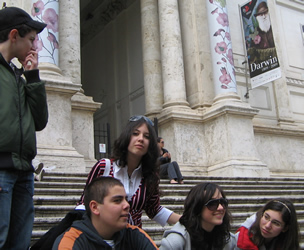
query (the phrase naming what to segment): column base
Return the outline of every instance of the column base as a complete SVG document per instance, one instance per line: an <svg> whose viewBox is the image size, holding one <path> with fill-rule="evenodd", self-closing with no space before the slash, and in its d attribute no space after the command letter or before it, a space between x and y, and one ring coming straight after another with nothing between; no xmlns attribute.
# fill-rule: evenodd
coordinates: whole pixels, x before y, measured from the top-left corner
<svg viewBox="0 0 304 250"><path fill-rule="evenodd" d="M93 115L96 110L100 108L101 104L93 101L92 97L86 96L82 92L77 92L72 98L72 120L73 136L72 145L80 154L84 156L86 165L86 169L91 169L96 162L94 151L94 132Z"/></svg>
<svg viewBox="0 0 304 250"><path fill-rule="evenodd" d="M90 159L86 159L84 160L85 162L85 172L89 173L94 165L95 165L97 161L95 158L94 160Z"/></svg>
<svg viewBox="0 0 304 250"><path fill-rule="evenodd" d="M265 178L270 176L270 174L269 170L265 164L258 160L238 160L234 159L232 160L228 160L224 162L218 163L211 166L207 168L208 174L208 176L212 176L227 177L225 176L234 177L256 177L261 178L261 177Z"/></svg>
<svg viewBox="0 0 304 250"><path fill-rule="evenodd" d="M84 158L84 156L78 153L75 148L66 146L56 146L56 148L48 146L40 146L38 145L36 158L41 162L47 167L53 167L53 166L57 167L52 170L54 172L85 172L86 170L86 164Z"/></svg>
<svg viewBox="0 0 304 250"><path fill-rule="evenodd" d="M180 100L182 101L173 101L164 103L163 106L164 110L166 108L186 108L190 109L190 106L188 102L186 101Z"/></svg>
<svg viewBox="0 0 304 250"><path fill-rule="evenodd" d="M250 107L248 103L241 102L235 93L229 93L227 94L219 95L215 98L214 103L210 109L204 113L203 119L204 123L204 130L207 149L208 169L207 167L208 176L250 177L269 177L270 175L268 166L260 160L260 156L257 151L253 129L253 124L252 119L259 111Z"/></svg>
<svg viewBox="0 0 304 250"><path fill-rule="evenodd" d="M182 175L185 176L208 176L207 167L199 166L194 166L192 163L191 165L187 164L183 164L182 162L178 162L181 170Z"/></svg>
<svg viewBox="0 0 304 250"><path fill-rule="evenodd" d="M62 72L60 68L54 64L44 62L40 62L38 66L40 71L40 75L49 75L47 76L53 75L58 76L62 76Z"/></svg>

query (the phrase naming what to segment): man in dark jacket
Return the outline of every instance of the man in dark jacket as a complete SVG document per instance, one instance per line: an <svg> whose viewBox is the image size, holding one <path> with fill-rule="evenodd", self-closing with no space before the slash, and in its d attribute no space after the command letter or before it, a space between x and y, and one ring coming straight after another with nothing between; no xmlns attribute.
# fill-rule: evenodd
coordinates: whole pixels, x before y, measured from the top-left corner
<svg viewBox="0 0 304 250"><path fill-rule="evenodd" d="M84 200L86 211L83 220L78 220L73 223L71 228L70 228L56 239L52 250L62 249L69 250L100 250L104 249L127 250L151 250L158 249L157 247L150 237L140 228L127 224L130 206L127 200L127 196L123 185L119 180L112 177L106 177L102 176L93 180L86 188L84 196Z"/></svg>
<svg viewBox="0 0 304 250"><path fill-rule="evenodd" d="M46 24L33 20L24 10L14 7L0 9L0 219L0 249L29 249L34 217L33 194L34 189L32 160L36 154L36 136L35 132L41 130L46 126L48 118L46 95L44 83L40 81L38 66L38 56L34 44L35 36L46 27ZM10 61L14 58L17 58L23 67L19 69Z"/></svg>

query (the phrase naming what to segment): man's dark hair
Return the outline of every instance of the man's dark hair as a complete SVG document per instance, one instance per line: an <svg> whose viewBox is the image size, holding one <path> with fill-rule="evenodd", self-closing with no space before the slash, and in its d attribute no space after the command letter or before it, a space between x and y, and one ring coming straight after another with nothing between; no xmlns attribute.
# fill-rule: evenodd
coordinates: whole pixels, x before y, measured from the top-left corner
<svg viewBox="0 0 304 250"><path fill-rule="evenodd" d="M22 37L26 36L29 33L34 30L34 29L25 24L20 24L22 25L18 25L12 28L7 29L0 31L0 43L2 43L8 40L8 36L10 32L12 29L16 29L18 32L21 38ZM36 30L35 30L36 32L38 31Z"/></svg>
<svg viewBox="0 0 304 250"><path fill-rule="evenodd" d="M84 195L84 206L85 204L86 211L89 217L91 216L91 211L89 205L92 200L94 200L99 203L103 205L104 198L108 195L110 188L114 187L115 186L120 186L124 187L120 180L117 179L112 177L105 176L101 176L101 177L92 180L92 182L86 187Z"/></svg>

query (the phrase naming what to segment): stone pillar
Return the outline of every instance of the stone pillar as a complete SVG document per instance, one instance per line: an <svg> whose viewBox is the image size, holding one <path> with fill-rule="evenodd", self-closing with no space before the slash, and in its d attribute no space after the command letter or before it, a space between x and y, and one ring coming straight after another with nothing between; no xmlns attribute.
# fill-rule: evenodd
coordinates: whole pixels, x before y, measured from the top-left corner
<svg viewBox="0 0 304 250"><path fill-rule="evenodd" d="M224 93L234 92L235 93L237 92L236 87L236 82L232 48L229 26L228 15L226 6L222 6L219 2L215 1L211 1L207 1L208 24L209 28L210 47L212 61L213 71L213 80L215 91L215 95L217 96Z"/></svg>
<svg viewBox="0 0 304 250"><path fill-rule="evenodd" d="M161 47L162 71L163 80L164 96L164 108L177 106L188 107L189 105L186 99L186 90L185 85L184 70L183 57L181 35L179 15L178 6L178 0L158 0L159 10L160 35Z"/></svg>
<svg viewBox="0 0 304 250"><path fill-rule="evenodd" d="M152 116L160 112L162 108L163 102L162 72L161 71L161 62L160 41L158 15L157 4L157 0L141 0L141 10L142 32L143 59L144 77L145 96L146 110L146 115Z"/></svg>
<svg viewBox="0 0 304 250"><path fill-rule="evenodd" d="M280 40L281 35L277 24L272 26L277 51L279 58L281 58L280 62L280 66L282 69L281 71L282 77L274 81L273 87L274 89L274 93L276 97L276 110L278 118L278 125L282 127L295 127L294 123L295 119L294 118L293 113L290 102L290 95L289 90L287 84L286 73L286 66L287 62L283 59L282 52L282 48L285 48L282 44L282 40ZM271 20L278 20L276 9L276 2L272 1L268 1L267 4L268 4L271 17Z"/></svg>
<svg viewBox="0 0 304 250"><path fill-rule="evenodd" d="M81 71L80 48L80 0L71 0L69 1L59 1L60 7L59 15L60 15L60 52L60 59L59 64L64 76L69 77L74 84L81 85Z"/></svg>
<svg viewBox="0 0 304 250"><path fill-rule="evenodd" d="M47 23L47 27L39 36L37 42L37 46L39 50L39 60L40 76L46 83L49 114L49 121L46 128L42 131L37 133L37 158L47 166L57 166L54 171L65 172L84 172L86 168L86 161L90 165L95 161L94 156L87 151L92 149L92 145L94 145L93 130L93 119L92 114L100 105L93 102L91 98L86 96L81 93L80 66L80 42L79 1L63 1L31 0L31 11L32 16L40 21ZM80 127L80 120L87 125L88 129L85 135Z"/></svg>
<svg viewBox="0 0 304 250"><path fill-rule="evenodd" d="M54 1L50 2L45 0L43 1L32 0L32 6L31 13L34 19L38 21L46 23L47 27L36 37L36 46L38 51L39 63L45 62L55 64L58 68L59 64L59 38L58 40L59 34L59 2Z"/></svg>
<svg viewBox="0 0 304 250"><path fill-rule="evenodd" d="M102 103L97 103L92 100L92 97L85 96L83 93L79 92L72 97L72 121L73 141L73 145L80 154L84 156L84 159L86 167L89 171L96 162L94 152L95 152L94 147L94 141L92 137L94 133L93 115L97 109L99 109Z"/></svg>
<svg viewBox="0 0 304 250"><path fill-rule="evenodd" d="M214 89L213 84L210 80L212 78L211 71L209 38L208 33L208 25L206 25L206 6L205 1L201 0L199 1L179 1L179 9L183 10L180 14L181 30L182 34L183 52L187 95L187 99L192 109L198 109L202 110L206 107L212 106Z"/></svg>
<svg viewBox="0 0 304 250"><path fill-rule="evenodd" d="M210 109L203 115L204 128L205 132L205 141L208 146L207 152L208 166L207 170L209 175L222 176L232 176L269 177L269 170L265 164L261 162L255 144L252 119L259 111L252 108L246 103L241 102L240 98L236 92L236 83L232 49L229 28L228 16L225 1L220 2L206 0L212 63L213 69L213 80L215 92L214 102Z"/></svg>

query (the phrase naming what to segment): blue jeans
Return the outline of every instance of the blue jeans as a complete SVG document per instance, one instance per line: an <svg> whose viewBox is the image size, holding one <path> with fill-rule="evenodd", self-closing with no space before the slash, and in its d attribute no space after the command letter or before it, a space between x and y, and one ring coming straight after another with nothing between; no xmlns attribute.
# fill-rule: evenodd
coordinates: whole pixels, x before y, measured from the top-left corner
<svg viewBox="0 0 304 250"><path fill-rule="evenodd" d="M0 249L19 250L29 249L33 225L34 215L33 197L34 189L33 172L28 172L16 170L10 171L4 170L0 170Z"/></svg>
<svg viewBox="0 0 304 250"><path fill-rule="evenodd" d="M173 180L179 181L183 180L183 177L180 171L180 169L178 163L175 161L172 162L160 165L160 178L167 178L168 176L169 180L175 179Z"/></svg>

